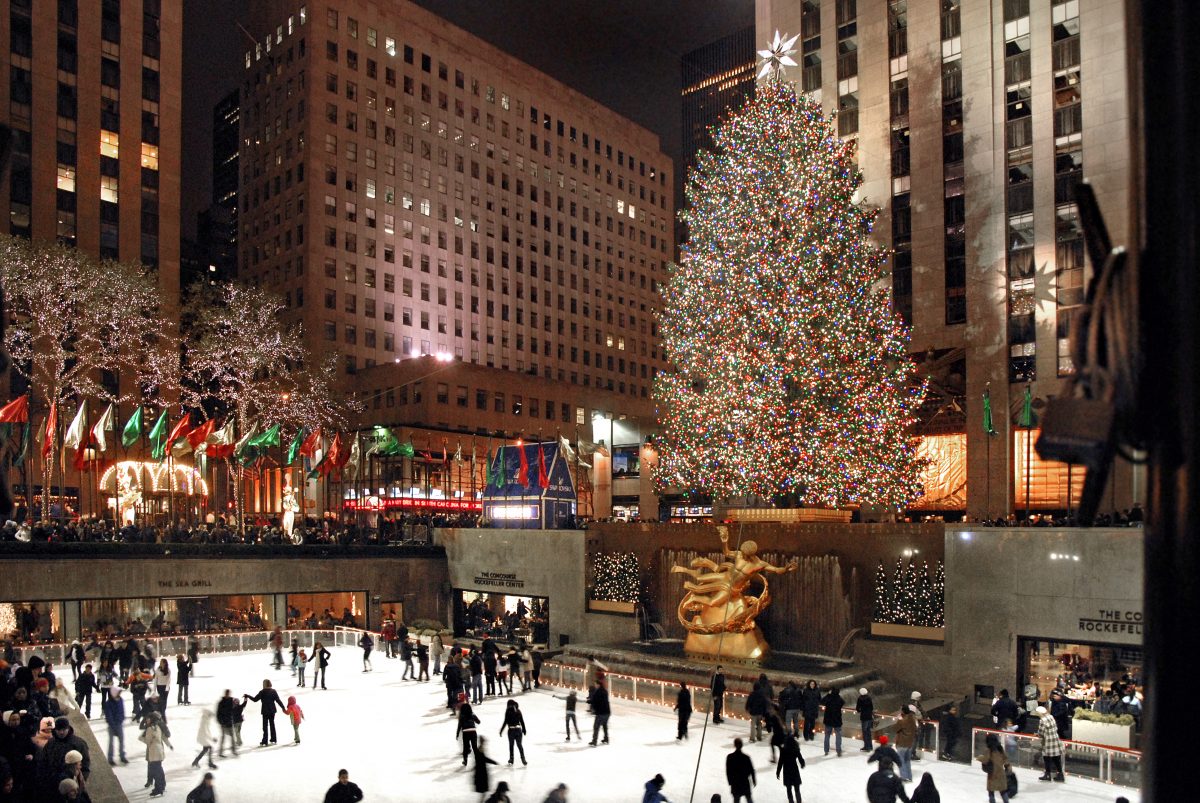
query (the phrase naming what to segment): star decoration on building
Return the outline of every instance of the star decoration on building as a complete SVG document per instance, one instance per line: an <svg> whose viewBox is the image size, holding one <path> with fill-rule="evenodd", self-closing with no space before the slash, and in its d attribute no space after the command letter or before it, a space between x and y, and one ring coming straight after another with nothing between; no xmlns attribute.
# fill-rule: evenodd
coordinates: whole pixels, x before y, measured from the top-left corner
<svg viewBox="0 0 1200 803"><path fill-rule="evenodd" d="M787 38L777 30L773 39L766 48L758 51L758 55L762 60L762 66L756 78L761 79L772 74L781 74L785 67L799 66L792 56L796 51L794 47L799 35Z"/></svg>

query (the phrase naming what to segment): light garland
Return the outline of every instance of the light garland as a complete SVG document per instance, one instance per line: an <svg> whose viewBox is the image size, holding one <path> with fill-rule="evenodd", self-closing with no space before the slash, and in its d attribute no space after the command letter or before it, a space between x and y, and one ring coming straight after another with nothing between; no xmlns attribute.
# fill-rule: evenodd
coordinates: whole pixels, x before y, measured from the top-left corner
<svg viewBox="0 0 1200 803"><path fill-rule="evenodd" d="M661 324L664 351L677 370L660 374L654 389L663 426L658 483L705 491L715 496L795 494L807 503L903 505L919 495L922 463L910 432L924 389L911 383L912 365L906 354L909 333L880 286L887 252L867 240L875 214L853 200L861 181L851 144L840 141L818 103L797 94L793 84L773 79L760 86L756 97L714 132L715 150L701 154L688 182L688 209L681 214L692 233L666 287Z"/></svg>
<svg viewBox="0 0 1200 803"><path fill-rule="evenodd" d="M926 560L919 569L911 558L906 564L899 558L890 579L882 563L877 566L874 587L874 605L873 622L931 627L944 627L944 591L945 583L944 564L938 560L931 578L929 565Z"/></svg>
<svg viewBox="0 0 1200 803"><path fill-rule="evenodd" d="M594 553L592 557L593 578L592 599L610 601L637 602L640 596L640 563L635 553Z"/></svg>

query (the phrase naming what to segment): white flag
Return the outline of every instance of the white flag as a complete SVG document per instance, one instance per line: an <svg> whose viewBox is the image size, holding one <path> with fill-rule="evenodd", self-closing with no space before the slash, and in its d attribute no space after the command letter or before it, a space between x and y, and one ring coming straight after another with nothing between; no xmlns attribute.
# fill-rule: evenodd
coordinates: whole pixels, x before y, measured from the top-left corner
<svg viewBox="0 0 1200 803"><path fill-rule="evenodd" d="M360 439L356 435L353 440L349 457L343 469L347 478L351 480L356 479L360 462Z"/></svg>
<svg viewBox="0 0 1200 803"><path fill-rule="evenodd" d="M85 402L81 402L77 412L69 428L64 437L64 448L72 448L77 449L84 444L85 434L87 430L87 407Z"/></svg>
<svg viewBox="0 0 1200 803"><path fill-rule="evenodd" d="M107 452L107 435L114 431L115 412L115 408L111 402L92 428L91 434L97 444L100 452Z"/></svg>
<svg viewBox="0 0 1200 803"><path fill-rule="evenodd" d="M453 458L456 464L461 464L463 461L463 457L461 441L458 441L456 451Z"/></svg>

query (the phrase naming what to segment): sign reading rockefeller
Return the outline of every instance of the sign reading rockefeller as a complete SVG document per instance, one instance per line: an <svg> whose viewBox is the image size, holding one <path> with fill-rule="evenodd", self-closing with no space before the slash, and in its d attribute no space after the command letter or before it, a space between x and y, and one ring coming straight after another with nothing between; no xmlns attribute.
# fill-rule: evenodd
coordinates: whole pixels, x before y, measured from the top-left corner
<svg viewBox="0 0 1200 803"><path fill-rule="evenodd" d="M1098 609L1095 617L1079 617L1079 631L1088 633L1109 634L1121 634L1141 636L1143 632L1143 615L1142 611L1111 609Z"/></svg>
<svg viewBox="0 0 1200 803"><path fill-rule="evenodd" d="M515 573L482 572L474 577L475 585L481 587L514 588L523 588L524 584L523 580L517 578Z"/></svg>

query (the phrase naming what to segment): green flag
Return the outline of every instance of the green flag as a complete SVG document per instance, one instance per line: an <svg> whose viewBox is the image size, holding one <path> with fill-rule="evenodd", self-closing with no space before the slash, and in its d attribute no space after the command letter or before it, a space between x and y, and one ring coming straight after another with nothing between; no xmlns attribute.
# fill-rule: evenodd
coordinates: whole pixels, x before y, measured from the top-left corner
<svg viewBox="0 0 1200 803"><path fill-rule="evenodd" d="M168 418L166 409L164 409L149 434L149 438L153 446L151 455L154 460L161 460L164 458L166 450L166 441L168 425Z"/></svg>
<svg viewBox="0 0 1200 803"><path fill-rule="evenodd" d="M12 459L12 467L16 468L22 466L28 453L31 436L31 425L27 422L23 424L23 430L21 438L21 444L19 450Z"/></svg>
<svg viewBox="0 0 1200 803"><path fill-rule="evenodd" d="M288 448L286 456L286 465L290 465L295 462L307 433L307 428L302 426L297 431Z"/></svg>
<svg viewBox="0 0 1200 803"><path fill-rule="evenodd" d="M493 476L489 479L489 483L498 487L505 485L505 471L504 467L505 457L505 448L503 445L497 449L495 456L496 458L493 464Z"/></svg>
<svg viewBox="0 0 1200 803"><path fill-rule="evenodd" d="M135 444L141 436L143 425L143 408L139 405L133 414L127 422L122 432L122 446L127 449Z"/></svg>
<svg viewBox="0 0 1200 803"><path fill-rule="evenodd" d="M252 439L246 445L260 449L272 446L280 446L280 439L281 425L277 424Z"/></svg>
<svg viewBox="0 0 1200 803"><path fill-rule="evenodd" d="M399 445L396 454L403 457L411 458L415 456L415 450L411 442L407 442Z"/></svg>
<svg viewBox="0 0 1200 803"><path fill-rule="evenodd" d="M994 429L992 408L990 396L990 390L985 390L983 397L983 427L985 434L992 436L996 435L996 430Z"/></svg>
<svg viewBox="0 0 1200 803"><path fill-rule="evenodd" d="M1034 416L1032 406L1032 396L1031 385L1027 384L1025 389L1021 412L1019 420L1019 426L1028 430L1033 428L1034 424Z"/></svg>
<svg viewBox="0 0 1200 803"><path fill-rule="evenodd" d="M401 453L401 445L390 429L377 425L373 428L371 437L373 442L368 454L374 453L383 456L393 456Z"/></svg>

